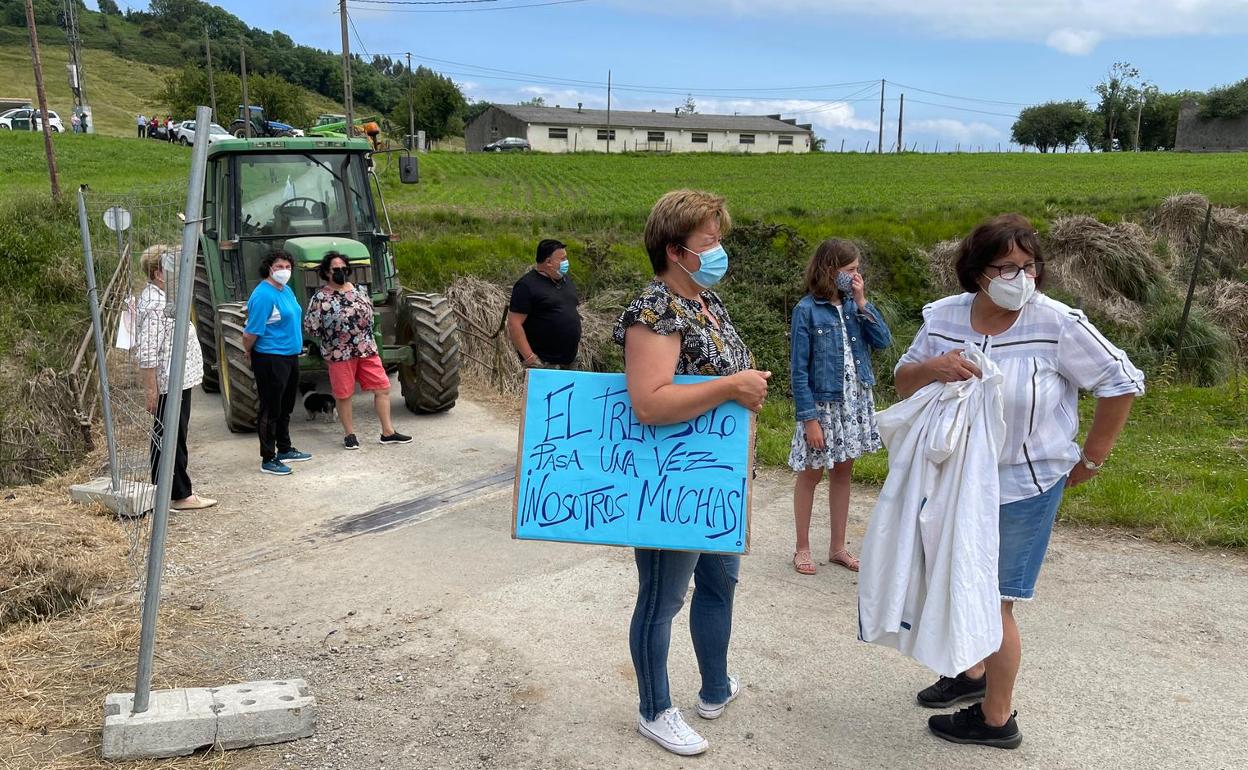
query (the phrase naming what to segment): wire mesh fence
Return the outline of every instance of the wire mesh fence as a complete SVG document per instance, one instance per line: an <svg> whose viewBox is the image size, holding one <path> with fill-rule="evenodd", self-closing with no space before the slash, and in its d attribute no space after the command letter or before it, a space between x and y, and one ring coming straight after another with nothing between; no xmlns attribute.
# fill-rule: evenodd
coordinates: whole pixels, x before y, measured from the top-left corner
<svg viewBox="0 0 1248 770"><path fill-rule="evenodd" d="M199 360L196 346L194 360L172 362L172 347L183 223L178 216L186 202L186 187L172 186L126 194L100 194L84 191L83 202L96 278L101 333L105 351L105 376L101 376L98 355L83 355L80 396L83 410L92 419L97 408L104 412L113 508L129 542L129 559L141 588L151 527L150 513L155 503L156 461L166 444L161 416L162 393L167 393L170 367L192 365ZM197 384L188 371L188 384ZM170 430L171 444L177 436Z"/></svg>

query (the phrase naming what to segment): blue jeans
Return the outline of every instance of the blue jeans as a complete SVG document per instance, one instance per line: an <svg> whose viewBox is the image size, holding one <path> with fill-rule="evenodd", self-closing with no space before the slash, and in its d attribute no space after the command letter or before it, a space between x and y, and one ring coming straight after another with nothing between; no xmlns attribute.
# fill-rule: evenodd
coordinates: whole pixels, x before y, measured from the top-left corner
<svg viewBox="0 0 1248 770"><path fill-rule="evenodd" d="M727 666L727 653L731 632L733 600L739 572L740 557L731 555L647 549L635 549L635 556L639 577L639 591L630 629L630 649L639 687L641 717L649 721L671 706L667 666L672 620L683 604L691 576L695 587L690 610L690 631L702 681L700 695L703 701L713 704L724 703L730 694Z"/></svg>
<svg viewBox="0 0 1248 770"><path fill-rule="evenodd" d="M1000 593L1003 601L1028 600L1032 598L1053 528L1057 511L1064 492L1066 477L1062 477L1043 493L1000 506L999 519L1000 538L998 568Z"/></svg>

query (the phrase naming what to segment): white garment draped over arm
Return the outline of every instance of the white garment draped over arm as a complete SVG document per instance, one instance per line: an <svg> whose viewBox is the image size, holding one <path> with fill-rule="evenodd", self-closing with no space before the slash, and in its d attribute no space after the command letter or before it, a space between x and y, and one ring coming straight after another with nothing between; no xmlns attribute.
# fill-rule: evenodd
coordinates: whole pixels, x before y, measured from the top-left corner
<svg viewBox="0 0 1248 770"><path fill-rule="evenodd" d="M1005 444L1001 371L981 351L969 346L963 355L984 372L983 378L951 383L930 383L907 399L878 414L880 435L889 452L889 471L863 541L859 587L859 636L862 640L896 648L940 674L953 677L998 650L1001 641L1000 596L997 575L1000 492L997 466Z"/></svg>

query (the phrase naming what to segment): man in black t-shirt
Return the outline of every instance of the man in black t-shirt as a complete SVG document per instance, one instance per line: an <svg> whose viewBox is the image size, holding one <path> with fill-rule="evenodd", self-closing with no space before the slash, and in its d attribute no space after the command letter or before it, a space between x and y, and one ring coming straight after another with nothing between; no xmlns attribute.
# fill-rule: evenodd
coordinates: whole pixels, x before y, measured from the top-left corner
<svg viewBox="0 0 1248 770"><path fill-rule="evenodd" d="M578 299L575 285L567 274L568 264L566 246L557 240L545 239L538 244L535 265L513 285L507 320L508 335L525 367L547 367L570 368L576 357L581 334L581 323L577 309Z"/></svg>

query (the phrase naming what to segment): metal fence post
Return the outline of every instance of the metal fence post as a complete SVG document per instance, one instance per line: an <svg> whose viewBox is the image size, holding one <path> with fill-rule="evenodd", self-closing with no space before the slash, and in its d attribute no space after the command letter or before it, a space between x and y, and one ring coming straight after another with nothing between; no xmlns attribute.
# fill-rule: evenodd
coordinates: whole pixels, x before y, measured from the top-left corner
<svg viewBox="0 0 1248 770"><path fill-rule="evenodd" d="M96 354L102 404L102 414L109 460L111 492L119 492L121 488L120 470L111 404L107 364L107 351L105 344L96 282L89 223L85 201L84 186L79 188L77 197L80 232L83 245L88 298L92 322L93 336Z"/></svg>
<svg viewBox="0 0 1248 770"><path fill-rule="evenodd" d="M143 601L141 634L133 713L141 713L148 710L155 637L175 455L172 445L176 445L182 399L191 302L194 286L194 267L202 221L202 198L205 179L211 108L199 105L196 114L196 129L185 211L185 220L178 263L176 305L167 395L161 419L164 430L157 479L147 571L146 590Z"/></svg>
<svg viewBox="0 0 1248 770"><path fill-rule="evenodd" d="M1176 367L1181 371L1183 356L1183 343L1200 267L1207 241L1212 213L1212 202L1207 209L1195 258L1175 347Z"/></svg>

